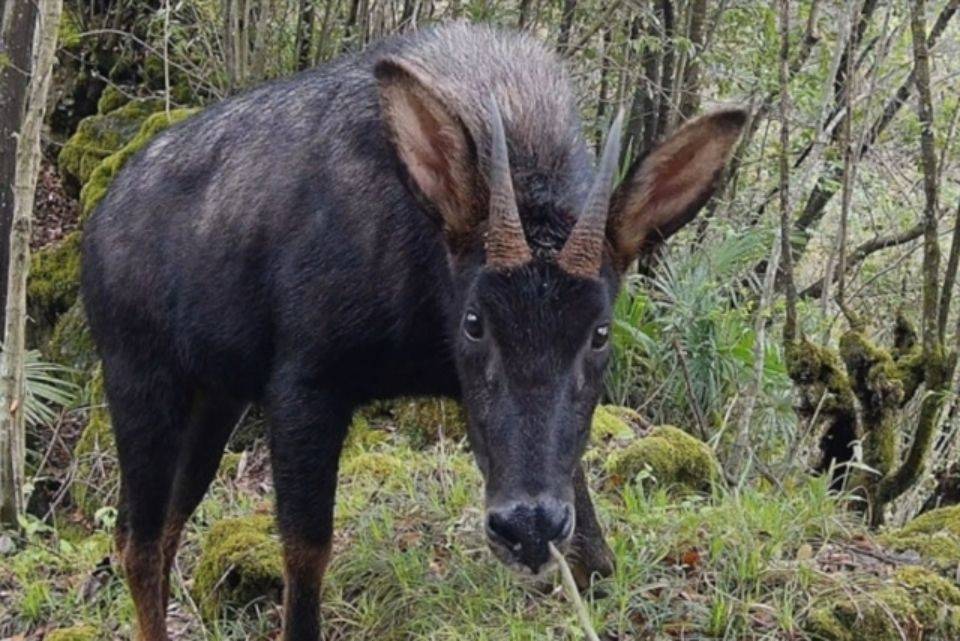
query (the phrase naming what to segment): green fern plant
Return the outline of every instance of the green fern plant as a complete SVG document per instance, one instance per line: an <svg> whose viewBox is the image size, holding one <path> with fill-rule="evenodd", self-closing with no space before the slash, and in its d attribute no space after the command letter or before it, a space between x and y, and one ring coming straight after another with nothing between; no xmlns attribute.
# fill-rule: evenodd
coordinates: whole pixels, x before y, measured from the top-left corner
<svg viewBox="0 0 960 641"><path fill-rule="evenodd" d="M38 350L28 350L25 362L25 395L24 410L26 423L32 427L54 422L60 409L74 405L78 398L81 389L74 381L77 371L60 364L44 361Z"/></svg>

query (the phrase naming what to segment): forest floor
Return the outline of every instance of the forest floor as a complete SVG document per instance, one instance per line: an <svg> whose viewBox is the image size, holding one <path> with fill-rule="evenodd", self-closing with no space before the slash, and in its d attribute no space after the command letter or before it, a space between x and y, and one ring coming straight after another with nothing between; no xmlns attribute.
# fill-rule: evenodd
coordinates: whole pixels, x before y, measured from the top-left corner
<svg viewBox="0 0 960 641"><path fill-rule="evenodd" d="M956 585L957 557L921 558L916 549L884 547L818 478L780 489L752 487L736 492L718 485L708 494L661 487L649 471L628 482L608 473L604 461L619 444L596 437L586 457L601 519L618 562L614 576L596 583L584 597L600 639L821 639L882 641L960 638L960 592ZM443 435L444 428L409 432L389 413L356 422L342 462L334 556L322 597L327 639L545 640L585 638L558 581L538 585L526 583L494 560L485 543L481 524L482 492L479 475L462 439ZM255 425L236 437L212 489L188 527L173 578L173 596L168 618L173 640L277 639L280 588L279 547L270 517L272 491L266 447ZM130 638L134 610L113 555L112 534L116 513L109 507L81 511L63 493L49 520L29 519L24 537L0 544L0 639L22 641ZM960 544L960 515L947 510L954 523L942 519L929 534L918 530L912 542L943 538L933 550ZM105 452L97 464L108 471L114 463ZM64 477L76 475L67 462Z"/></svg>

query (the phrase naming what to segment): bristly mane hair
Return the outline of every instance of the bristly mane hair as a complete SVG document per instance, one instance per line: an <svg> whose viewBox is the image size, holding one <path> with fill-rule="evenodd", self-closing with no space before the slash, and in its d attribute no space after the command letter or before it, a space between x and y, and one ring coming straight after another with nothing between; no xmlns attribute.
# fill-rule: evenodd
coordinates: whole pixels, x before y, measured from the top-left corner
<svg viewBox="0 0 960 641"><path fill-rule="evenodd" d="M400 61L427 81L430 87L462 121L476 143L480 165L486 168L490 152L490 116L487 106L491 95L496 99L504 122L517 201L531 247L537 253L556 251L565 239L572 221L577 215L591 181L593 160L583 141L574 93L567 72L554 52L527 34L456 22L421 31L414 36L387 41L370 52L375 58Z"/></svg>

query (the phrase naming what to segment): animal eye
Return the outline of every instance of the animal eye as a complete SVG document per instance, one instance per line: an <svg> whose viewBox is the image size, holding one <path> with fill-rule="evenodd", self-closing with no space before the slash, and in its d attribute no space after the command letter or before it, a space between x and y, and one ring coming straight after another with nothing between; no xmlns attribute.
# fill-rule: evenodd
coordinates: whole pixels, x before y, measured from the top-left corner
<svg viewBox="0 0 960 641"><path fill-rule="evenodd" d="M476 312L469 311L464 315L463 324L463 331L467 338L473 341L479 341L483 336L484 329L482 321L480 317Z"/></svg>
<svg viewBox="0 0 960 641"><path fill-rule="evenodd" d="M595 350L601 350L609 343L609 324L601 324L595 328L591 340L591 348Z"/></svg>

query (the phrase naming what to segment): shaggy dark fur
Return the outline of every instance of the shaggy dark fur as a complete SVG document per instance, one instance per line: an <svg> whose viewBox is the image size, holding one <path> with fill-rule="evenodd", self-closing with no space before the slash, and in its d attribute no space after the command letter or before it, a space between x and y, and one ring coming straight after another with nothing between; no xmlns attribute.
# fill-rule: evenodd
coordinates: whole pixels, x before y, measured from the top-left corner
<svg viewBox="0 0 960 641"><path fill-rule="evenodd" d="M535 574L549 565L548 542L571 549L579 579L613 569L579 466L608 355L607 334L620 276L612 265L626 265L632 257L605 254L597 277L567 274L552 260L569 235L592 184L593 173L566 75L547 48L522 35L457 24L386 41L366 52L232 98L164 132L127 164L86 226L82 286L88 318L101 355L122 473L121 516L117 534L144 640L163 641L169 570L181 531L215 474L228 435L246 404L261 403L267 412L279 524L286 552L285 641L316 641L319 631L319 587L329 555L339 454L351 414L366 401L403 395L446 395L464 400L471 444L486 481L488 538L495 553L510 565ZM697 120L631 171L616 202L626 203L608 230L615 247L635 247L671 232L704 202L745 119L738 111ZM485 265L487 173L491 151L492 98L502 113L514 190L532 261L503 271ZM443 127L426 135L461 152L456 166L434 156L429 170L458 169L468 184L435 181L455 197L442 207L418 190L415 169L398 154L397 123L413 122L403 108L412 104ZM448 203L464 202L462 213Z"/></svg>

